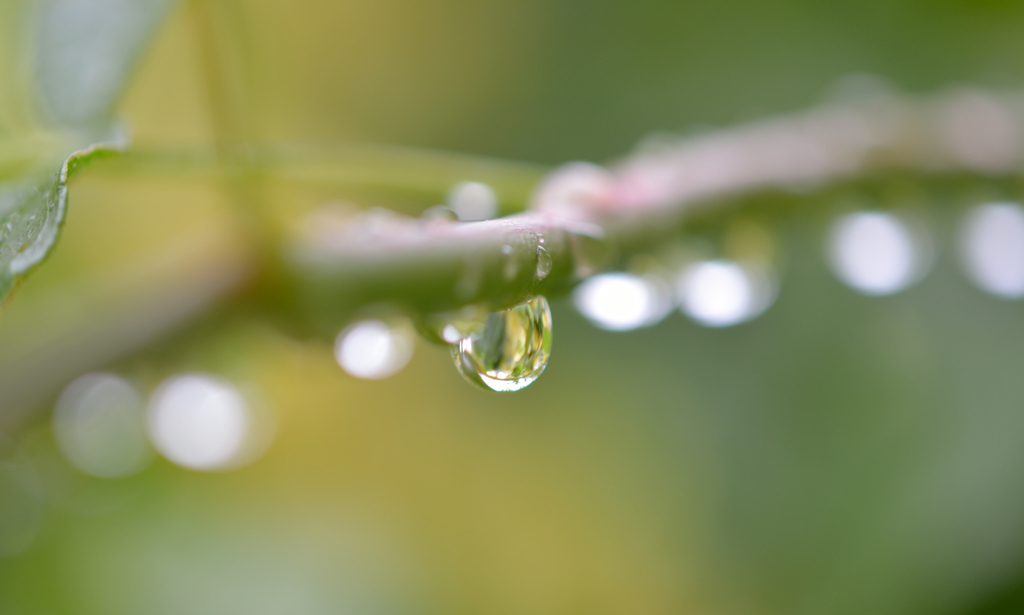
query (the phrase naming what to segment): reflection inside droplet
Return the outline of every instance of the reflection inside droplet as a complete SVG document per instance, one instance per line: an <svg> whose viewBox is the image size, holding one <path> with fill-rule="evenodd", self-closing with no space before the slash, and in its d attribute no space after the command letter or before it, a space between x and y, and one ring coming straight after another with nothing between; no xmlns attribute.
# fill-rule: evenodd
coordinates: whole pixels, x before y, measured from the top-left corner
<svg viewBox="0 0 1024 615"><path fill-rule="evenodd" d="M459 372L469 381L483 388L500 392L517 391L534 382L545 370L550 356L551 346L551 316L547 300L541 295L532 300L509 309L489 314L483 327L480 331L464 338L456 345L452 345L452 355Z"/></svg>
<svg viewBox="0 0 1024 615"><path fill-rule="evenodd" d="M609 273L591 277L579 285L573 293L574 304L578 311L595 325L603 329L614 331L626 331L658 323L673 309L674 305L671 289L662 280L650 276L642 277L628 273Z"/></svg>
<svg viewBox="0 0 1024 615"><path fill-rule="evenodd" d="M880 212L855 212L844 216L837 220L833 226L829 240L829 260L834 273L843 283L864 294L879 296L898 292L920 279L927 269L927 259L921 239L917 238L905 222L892 214Z"/></svg>
<svg viewBox="0 0 1024 615"><path fill-rule="evenodd" d="M131 475L144 469L152 457L145 435L142 398L128 381L114 375L101 373L82 376L67 386L57 403L53 418L53 427L57 443L66 458L81 471L100 478L113 478Z"/></svg>
<svg viewBox="0 0 1024 615"><path fill-rule="evenodd" d="M454 186L448 196L447 204L462 221L476 221L494 219L498 214L498 200L497 196L491 187L484 183L468 181L460 183Z"/></svg>
<svg viewBox="0 0 1024 615"><path fill-rule="evenodd" d="M964 222L961 238L963 265L970 279L983 290L1003 298L1018 298L1024 296L1024 210L1016 203L990 203L975 207Z"/></svg>
<svg viewBox="0 0 1024 615"><path fill-rule="evenodd" d="M768 308L774 300L776 294L774 281L768 272L750 263L745 265L725 260L698 262L687 267L679 278L677 290L681 311L700 324L711 327L721 327L730 326L756 318Z"/></svg>
<svg viewBox="0 0 1024 615"><path fill-rule="evenodd" d="M371 380L384 379L396 374L404 368L412 357L414 346L411 334L404 326L393 326L385 321L370 319L354 323L341 332L337 338L335 346L335 356L338 363L347 373L358 378Z"/></svg>
<svg viewBox="0 0 1024 615"><path fill-rule="evenodd" d="M240 392L227 382L212 376L194 374L173 377L164 382L153 395L148 408L148 429L152 442L159 452L176 464L196 470L217 470L229 468L240 461L253 427L253 416L250 407Z"/></svg>

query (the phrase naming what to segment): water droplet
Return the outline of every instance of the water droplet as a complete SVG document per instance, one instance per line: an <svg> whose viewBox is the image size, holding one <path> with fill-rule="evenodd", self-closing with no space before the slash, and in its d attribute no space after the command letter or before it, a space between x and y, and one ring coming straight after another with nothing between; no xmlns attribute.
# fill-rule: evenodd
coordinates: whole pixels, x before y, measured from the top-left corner
<svg viewBox="0 0 1024 615"><path fill-rule="evenodd" d="M338 363L347 373L360 379L373 380L385 379L398 373L404 368L412 357L414 346L411 332L401 326L396 326L380 320L369 319L354 323L341 332L336 339L335 356Z"/></svg>
<svg viewBox="0 0 1024 615"><path fill-rule="evenodd" d="M578 232L570 231L568 237L569 248L573 259L574 273L578 279L585 279L610 266L616 259L616 251L613 245L603 234L603 229L595 225L594 229L580 229L587 232Z"/></svg>
<svg viewBox="0 0 1024 615"><path fill-rule="evenodd" d="M573 296L576 309L596 326L611 331L626 331L657 324L667 316L676 305L670 285L655 274L642 276L621 272L596 275L586 280L575 289Z"/></svg>
<svg viewBox="0 0 1024 615"><path fill-rule="evenodd" d="M514 280L519 271L519 263L512 246L507 244L502 246L501 251L504 256L502 271L504 278L508 281Z"/></svg>
<svg viewBox="0 0 1024 615"><path fill-rule="evenodd" d="M901 291L923 278L931 264L927 238L922 229L918 229L907 220L891 213L876 211L860 211L848 214L840 218L834 223L829 240L830 265L838 278L853 289L865 295L876 296L890 295Z"/></svg>
<svg viewBox="0 0 1024 615"><path fill-rule="evenodd" d="M452 347L452 355L459 372L469 381L487 390L503 392L520 390L535 381L543 372L547 365L551 349L551 316L547 300L541 295L532 300L509 309L489 314L483 328L477 333L467 336Z"/></svg>
<svg viewBox="0 0 1024 615"><path fill-rule="evenodd" d="M498 213L498 198L493 189L486 184L479 182L462 182L453 187L449 194L447 202L449 207L457 214L459 219L465 221L473 221L494 219Z"/></svg>
<svg viewBox="0 0 1024 615"><path fill-rule="evenodd" d="M536 272L538 281L544 280L551 272L553 264L551 256L543 246L538 245L537 250L537 263Z"/></svg>
<svg viewBox="0 0 1024 615"><path fill-rule="evenodd" d="M435 205L423 211L419 218L429 221L456 221L459 219L457 214L451 209L442 205Z"/></svg>
<svg viewBox="0 0 1024 615"><path fill-rule="evenodd" d="M154 446L169 460L181 466L195 470L212 471L231 469L240 465L254 431L254 416L248 401L236 387L218 378L203 374L186 374L172 377L161 384L150 401L148 412L148 430Z"/></svg>
<svg viewBox="0 0 1024 615"><path fill-rule="evenodd" d="M711 327L727 327L754 319L768 309L774 301L777 293L773 277L769 271L751 263L742 264L726 260L694 262L682 272L678 281L678 291L681 311L701 325Z"/></svg>
<svg viewBox="0 0 1024 615"><path fill-rule="evenodd" d="M418 332L426 339L431 342L442 345L455 344L468 336L480 333L486 324L488 313L485 309L478 306L470 305L457 311L431 314L423 314L414 318L413 322Z"/></svg>
<svg viewBox="0 0 1024 615"><path fill-rule="evenodd" d="M961 250L963 265L970 279L983 290L997 296L1008 299L1015 299L1024 296L1024 210L1017 203L989 203L975 207L964 222L961 234Z"/></svg>
<svg viewBox="0 0 1024 615"><path fill-rule="evenodd" d="M137 473L146 467L151 460L151 451L146 440L143 412L143 400L134 387L127 381L111 374L88 374L77 379L64 390L55 408L53 426L58 446L72 464L87 474L103 478L117 478Z"/></svg>
<svg viewBox="0 0 1024 615"><path fill-rule="evenodd" d="M471 301L476 295L480 288L484 275L484 270L483 263L478 260L472 260L466 259L464 266L453 288L456 298L461 301Z"/></svg>

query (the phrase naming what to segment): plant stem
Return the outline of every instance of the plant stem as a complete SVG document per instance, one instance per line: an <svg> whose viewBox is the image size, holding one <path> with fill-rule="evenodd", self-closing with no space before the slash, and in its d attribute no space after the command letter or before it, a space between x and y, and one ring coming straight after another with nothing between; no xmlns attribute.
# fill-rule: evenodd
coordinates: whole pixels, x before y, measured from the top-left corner
<svg viewBox="0 0 1024 615"><path fill-rule="evenodd" d="M874 97L851 104L827 107L688 139L650 144L606 170L592 165L570 165L547 176L526 213L484 223L430 222L372 214L353 217L347 224L296 243L288 255L293 286L281 291L295 297L296 312L324 333L333 332L364 305L386 303L410 312L452 310L473 302L501 309L540 293L557 293L569 288L594 269L571 248L586 235L601 235L610 252L623 258L652 248L678 234L682 224L698 211L742 197L773 191L801 192L849 181L863 181L900 172L924 176L959 174L993 177L1019 176L1024 158L1024 103L1019 96L964 91L917 102L889 96ZM541 281L533 274L541 241L554 263L550 274ZM468 278L481 280L473 284L463 283Z"/></svg>

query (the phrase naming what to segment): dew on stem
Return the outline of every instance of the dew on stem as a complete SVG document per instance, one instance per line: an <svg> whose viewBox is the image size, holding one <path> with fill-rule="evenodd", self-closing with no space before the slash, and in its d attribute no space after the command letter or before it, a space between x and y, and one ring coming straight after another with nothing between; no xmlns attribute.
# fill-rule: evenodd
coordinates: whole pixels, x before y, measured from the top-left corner
<svg viewBox="0 0 1024 615"><path fill-rule="evenodd" d="M538 281L543 281L551 272L553 265L552 257L543 246L538 245L537 250L537 258L536 275Z"/></svg>
<svg viewBox="0 0 1024 615"><path fill-rule="evenodd" d="M501 251L503 255L502 273L506 281L511 281L515 279L519 272L519 263L516 257L514 248L510 245L507 244L502 246Z"/></svg>

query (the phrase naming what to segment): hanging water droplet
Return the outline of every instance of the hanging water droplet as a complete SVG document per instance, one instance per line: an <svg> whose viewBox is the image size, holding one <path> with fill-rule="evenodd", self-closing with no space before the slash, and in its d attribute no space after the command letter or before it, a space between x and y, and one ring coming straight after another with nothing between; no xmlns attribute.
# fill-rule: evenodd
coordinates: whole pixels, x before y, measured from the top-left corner
<svg viewBox="0 0 1024 615"><path fill-rule="evenodd" d="M595 225L578 225L580 229L571 229L568 236L568 242L573 261L574 272L578 280L585 279L598 272L608 267L616 260L617 254L615 247L605 236L602 229Z"/></svg>
<svg viewBox="0 0 1024 615"><path fill-rule="evenodd" d="M740 263L724 260L694 262L686 267L679 276L677 290L681 311L701 325L711 327L727 327L751 320L759 316L771 306L777 296L777 285L771 271L753 263Z"/></svg>
<svg viewBox="0 0 1024 615"><path fill-rule="evenodd" d="M547 300L541 295L532 300L509 309L489 314L483 328L477 333L467 336L452 347L452 355L459 372L469 381L488 390L503 392L520 390L535 381L543 372L547 365L551 349L551 316Z"/></svg>
<svg viewBox="0 0 1024 615"><path fill-rule="evenodd" d="M550 274L553 265L552 258L545 248L542 246L538 245L537 250L537 262L536 273L538 281L542 281Z"/></svg>
<svg viewBox="0 0 1024 615"><path fill-rule="evenodd" d="M611 331L626 331L657 324L663 320L676 305L671 286L659 276L652 274L641 276L623 272L596 275L587 279L574 289L573 296L576 309L596 326Z"/></svg>
<svg viewBox="0 0 1024 615"><path fill-rule="evenodd" d="M338 363L347 373L358 378L368 380L377 380L389 378L402 370L413 356L414 343L411 333L404 326L374 319L369 319L354 323L341 332L336 339L335 348L335 356Z"/></svg>

